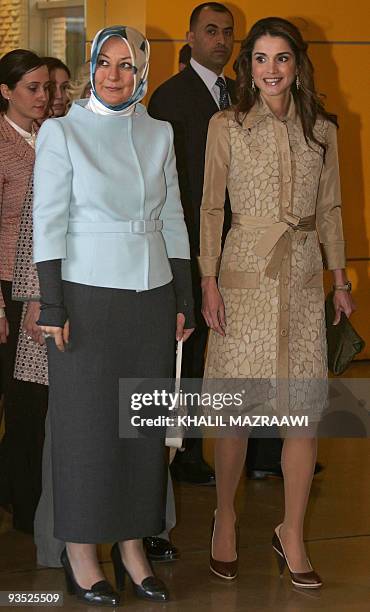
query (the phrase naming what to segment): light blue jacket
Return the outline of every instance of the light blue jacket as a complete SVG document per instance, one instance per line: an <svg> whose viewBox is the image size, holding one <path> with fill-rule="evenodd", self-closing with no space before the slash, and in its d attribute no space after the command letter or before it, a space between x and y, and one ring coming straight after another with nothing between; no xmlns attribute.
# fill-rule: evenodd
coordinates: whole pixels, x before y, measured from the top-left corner
<svg viewBox="0 0 370 612"><path fill-rule="evenodd" d="M166 122L151 119L143 105L138 104L134 115L123 117L98 115L84 108L86 101L75 102L66 117L46 121L39 131L36 147L34 204L34 262L62 259L62 278L68 281L97 286L141 290L146 290L166 284L173 278L168 258L190 259L189 243L181 205L173 143L173 128Z"/></svg>

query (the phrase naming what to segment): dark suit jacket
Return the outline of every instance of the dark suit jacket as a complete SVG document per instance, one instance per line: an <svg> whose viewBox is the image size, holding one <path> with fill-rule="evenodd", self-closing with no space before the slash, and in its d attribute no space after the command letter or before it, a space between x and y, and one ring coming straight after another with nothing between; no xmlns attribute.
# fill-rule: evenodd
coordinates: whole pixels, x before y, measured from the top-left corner
<svg viewBox="0 0 370 612"><path fill-rule="evenodd" d="M211 94L203 81L190 65L181 72L177 74L164 83L153 93L148 108L149 114L154 118L169 121L173 126L175 137L175 147L180 189L185 218L189 234L193 261L199 252L200 216L200 207L202 198L205 154L208 125L211 118L219 109ZM227 200L225 208L225 231L230 226L230 207ZM227 85L231 99L234 100L235 84L231 79L226 78Z"/></svg>

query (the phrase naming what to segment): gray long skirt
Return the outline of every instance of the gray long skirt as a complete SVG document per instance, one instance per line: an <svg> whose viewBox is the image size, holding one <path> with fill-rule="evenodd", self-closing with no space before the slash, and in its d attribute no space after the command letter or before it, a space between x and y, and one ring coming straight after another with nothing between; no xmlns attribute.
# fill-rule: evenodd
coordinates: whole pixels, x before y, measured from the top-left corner
<svg viewBox="0 0 370 612"><path fill-rule="evenodd" d="M64 281L64 298L70 322L70 349L63 353L57 350L53 339L47 339L48 351L50 391L49 404L51 423L54 511L54 536L60 540L79 543L104 543L149 536L162 531L165 513L166 469L163 439L153 438L139 440L119 438L119 378L172 377L176 319L175 297L172 283L152 290L140 292L88 286Z"/></svg>

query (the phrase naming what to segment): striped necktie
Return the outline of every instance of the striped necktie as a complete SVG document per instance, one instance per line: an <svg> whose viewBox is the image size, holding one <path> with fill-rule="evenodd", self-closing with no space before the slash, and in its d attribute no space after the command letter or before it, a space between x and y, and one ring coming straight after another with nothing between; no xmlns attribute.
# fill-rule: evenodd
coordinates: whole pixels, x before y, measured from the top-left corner
<svg viewBox="0 0 370 612"><path fill-rule="evenodd" d="M229 100L229 96L226 83L224 79L220 77L218 77L215 84L219 87L220 91L219 102L219 106L220 110L223 110L229 107L230 103Z"/></svg>

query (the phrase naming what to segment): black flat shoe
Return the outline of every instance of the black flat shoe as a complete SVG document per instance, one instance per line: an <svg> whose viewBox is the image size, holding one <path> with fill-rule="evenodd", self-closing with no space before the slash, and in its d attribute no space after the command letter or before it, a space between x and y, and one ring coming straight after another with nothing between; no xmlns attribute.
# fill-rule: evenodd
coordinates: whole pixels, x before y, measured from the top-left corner
<svg viewBox="0 0 370 612"><path fill-rule="evenodd" d="M144 537L143 541L147 556L151 561L162 562L170 562L179 559L179 552L177 548L171 544L169 540L163 538L157 537Z"/></svg>
<svg viewBox="0 0 370 612"><path fill-rule="evenodd" d="M85 589L79 586L75 579L72 568L69 561L66 549L64 549L61 554L61 562L64 569L67 589L68 593L76 595L80 599L92 605L109 606L118 606L120 601L120 596L113 589L109 582L102 580L92 585L90 589Z"/></svg>
<svg viewBox="0 0 370 612"><path fill-rule="evenodd" d="M117 590L122 591L124 588L125 577L127 573L131 580L135 594L139 598L159 602L166 602L169 598L169 594L166 586L161 580L154 576L149 576L143 580L140 586L134 583L125 566L122 559L118 543L115 543L111 550L111 557L114 569Z"/></svg>

